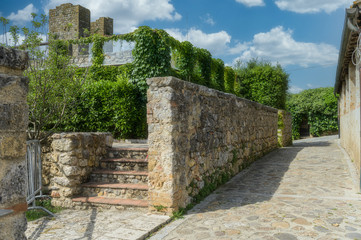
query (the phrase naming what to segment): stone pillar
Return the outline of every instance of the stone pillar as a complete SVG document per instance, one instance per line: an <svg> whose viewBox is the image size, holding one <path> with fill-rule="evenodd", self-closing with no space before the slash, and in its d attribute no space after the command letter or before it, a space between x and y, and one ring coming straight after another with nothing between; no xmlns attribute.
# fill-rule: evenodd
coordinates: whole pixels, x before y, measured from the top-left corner
<svg viewBox="0 0 361 240"><path fill-rule="evenodd" d="M283 110L279 110L278 113L278 141L280 146L283 147L289 146L292 145L292 115L288 112Z"/></svg>
<svg viewBox="0 0 361 240"><path fill-rule="evenodd" d="M28 79L22 76L23 70L27 68L28 58L26 52L0 47L0 239L9 240L19 240L26 239L25 232L27 225L25 214L27 209L26 196L27 177L25 156L26 154L26 132L28 121L28 107L26 103L26 99L28 90Z"/></svg>

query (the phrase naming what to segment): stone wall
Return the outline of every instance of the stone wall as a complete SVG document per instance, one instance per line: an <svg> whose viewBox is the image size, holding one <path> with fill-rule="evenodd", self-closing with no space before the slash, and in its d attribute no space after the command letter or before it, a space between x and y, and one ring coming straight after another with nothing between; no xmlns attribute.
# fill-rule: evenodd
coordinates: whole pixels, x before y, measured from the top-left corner
<svg viewBox="0 0 361 240"><path fill-rule="evenodd" d="M278 141L280 146L283 147L289 146L292 145L292 116L290 113L283 110L279 110L278 113Z"/></svg>
<svg viewBox="0 0 361 240"><path fill-rule="evenodd" d="M91 26L90 23L90 10L87 9L79 5L74 5L70 3L66 3L56 7L55 9L49 9L49 32L56 34L61 39L69 40L72 39L77 39L84 36L84 30L86 29L90 31Z"/></svg>
<svg viewBox="0 0 361 240"><path fill-rule="evenodd" d="M355 166L361 179L361 139L360 132L361 128L360 113L360 105L361 101L360 96L360 66L354 66L351 62L349 65L348 73L342 83L342 89L340 93L339 102L338 100L339 114L340 138L340 142L342 146L347 152ZM360 181L359 189L361 189L361 181Z"/></svg>
<svg viewBox="0 0 361 240"><path fill-rule="evenodd" d="M102 17L93 22L91 22L91 32L92 34L96 33L102 35L113 35L113 19L108 17Z"/></svg>
<svg viewBox="0 0 361 240"><path fill-rule="evenodd" d="M23 69L26 69L28 62L28 55L24 52L5 48L0 46L0 239L13 240L27 239L24 233L27 225L25 215L27 209L26 196L27 176L25 156L26 156L26 132L28 120L28 107L26 103L28 88L28 79L22 76Z"/></svg>
<svg viewBox="0 0 361 240"><path fill-rule="evenodd" d="M68 207L72 206L71 198L80 193L81 189L80 184L86 182L91 172L94 168L99 166L99 160L105 156L108 148L112 146L113 139L111 133L63 133L52 135L51 139L47 146L44 146L42 150L43 172L43 183L45 188L48 188L52 197L52 204L55 206Z"/></svg>
<svg viewBox="0 0 361 240"><path fill-rule="evenodd" d="M278 113L276 109L243 99L202 86L180 80L173 77L149 78L148 103L147 107L149 156L149 203L150 207L161 205L167 207L168 213L185 206L198 196L200 190L217 181L230 178L256 159L278 147L277 132Z"/></svg>

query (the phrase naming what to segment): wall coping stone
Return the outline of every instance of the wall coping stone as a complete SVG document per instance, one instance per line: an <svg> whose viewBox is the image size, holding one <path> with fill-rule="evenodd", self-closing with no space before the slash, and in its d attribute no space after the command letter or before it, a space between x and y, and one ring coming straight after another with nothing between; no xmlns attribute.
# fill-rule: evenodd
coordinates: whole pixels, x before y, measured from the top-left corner
<svg viewBox="0 0 361 240"><path fill-rule="evenodd" d="M148 78L147 80L147 84L151 87L171 87L177 89L198 89L198 90L202 95L211 97L215 97L223 99L227 98L227 99L231 98L243 101L248 103L252 105L258 109L263 109L267 110L271 112L278 113L278 109L273 108L244 98L237 97L236 95L209 88L205 86L185 81L172 76L169 76L165 77L160 77Z"/></svg>

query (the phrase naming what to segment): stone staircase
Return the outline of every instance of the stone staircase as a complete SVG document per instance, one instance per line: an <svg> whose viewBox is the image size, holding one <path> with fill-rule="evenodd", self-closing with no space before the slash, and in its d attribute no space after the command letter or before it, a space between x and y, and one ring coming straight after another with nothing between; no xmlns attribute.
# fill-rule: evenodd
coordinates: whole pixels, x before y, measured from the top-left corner
<svg viewBox="0 0 361 240"><path fill-rule="evenodd" d="M147 158L148 148L146 144L124 144L114 143L112 148L108 152L108 158L101 160L99 168L94 170L91 174L88 182L81 185L82 189L82 195L72 199L73 202L76 207L101 207L108 208L114 206L119 209L132 208L148 208L148 163Z"/></svg>

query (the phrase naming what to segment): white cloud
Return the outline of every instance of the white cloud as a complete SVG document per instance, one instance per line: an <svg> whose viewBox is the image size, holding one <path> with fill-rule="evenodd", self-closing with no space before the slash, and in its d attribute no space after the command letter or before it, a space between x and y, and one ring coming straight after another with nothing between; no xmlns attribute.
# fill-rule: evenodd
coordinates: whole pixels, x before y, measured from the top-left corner
<svg viewBox="0 0 361 240"><path fill-rule="evenodd" d="M17 13L12 12L7 18L8 19L12 21L16 24L23 24L27 22L32 20L31 13L36 13L37 11L33 4L29 4L23 9L17 11Z"/></svg>
<svg viewBox="0 0 361 240"><path fill-rule="evenodd" d="M175 11L174 7L170 2L170 0L109 0L105 1L95 0L75 0L71 3L75 6L79 4L87 8L91 11L91 17L93 22L100 17L110 17L114 19L114 33L124 33L131 32L136 27L144 21L149 20L162 20L175 21L181 19L181 15ZM46 13L49 9L53 9L61 4L69 2L69 0L50 0L48 4L45 8Z"/></svg>
<svg viewBox="0 0 361 240"><path fill-rule="evenodd" d="M264 0L236 0L236 2L243 4L249 7L262 6L264 6L265 5Z"/></svg>
<svg viewBox="0 0 361 240"><path fill-rule="evenodd" d="M195 46L200 48L204 48L211 52L212 55L228 54L229 48L228 44L231 42L231 37L228 33L224 31L219 31L221 32L207 34L200 30L195 28L191 28L187 33L183 33L180 29L165 29L169 34L175 38L180 41L189 41Z"/></svg>
<svg viewBox="0 0 361 240"><path fill-rule="evenodd" d="M228 52L232 55L239 54L248 49L250 45L250 43L237 43L236 46L229 48Z"/></svg>
<svg viewBox="0 0 361 240"><path fill-rule="evenodd" d="M256 34L246 50L242 52L241 56L234 60L239 60L243 62L250 60L248 59L257 58L267 60L273 63L279 63L284 66L289 65L298 65L306 67L312 64L323 65L337 63L338 55L338 50L333 46L328 44L320 43L297 42L292 36L292 30L284 30L282 26L278 26L265 33L260 33Z"/></svg>
<svg viewBox="0 0 361 240"><path fill-rule="evenodd" d="M213 26L214 24L215 26L215 22L209 13L204 17L201 17L201 20L206 23Z"/></svg>
<svg viewBox="0 0 361 240"><path fill-rule="evenodd" d="M341 7L349 7L352 2L349 0L327 0L329 1L321 0L276 0L275 3L281 10L285 10L294 12L299 13L315 13L319 12L324 11L327 13L330 13L336 10Z"/></svg>
<svg viewBox="0 0 361 240"><path fill-rule="evenodd" d="M305 89L303 89L297 86L290 86L288 90L290 93L295 94L299 93Z"/></svg>

